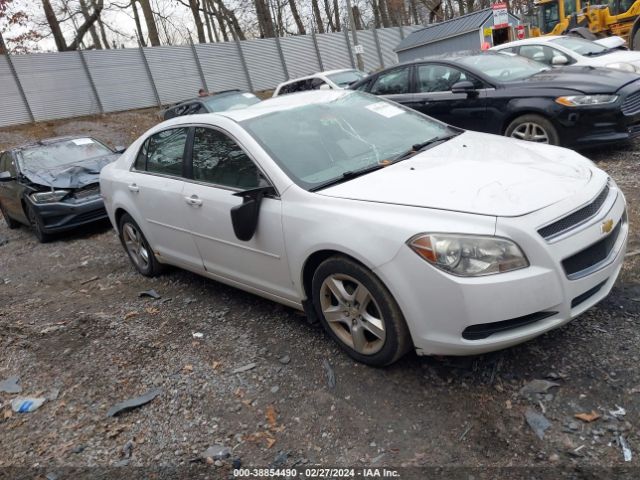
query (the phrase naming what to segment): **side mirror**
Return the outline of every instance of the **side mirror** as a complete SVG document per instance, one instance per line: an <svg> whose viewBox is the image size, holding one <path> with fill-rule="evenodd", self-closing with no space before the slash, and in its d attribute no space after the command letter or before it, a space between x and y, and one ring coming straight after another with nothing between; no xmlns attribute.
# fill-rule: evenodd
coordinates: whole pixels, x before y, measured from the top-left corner
<svg viewBox="0 0 640 480"><path fill-rule="evenodd" d="M459 94L465 93L469 96L474 96L478 94L474 85L471 81L465 80L464 81L460 81L454 84L451 89L452 93Z"/></svg>
<svg viewBox="0 0 640 480"><path fill-rule="evenodd" d="M319 90L331 90L331 86L325 83L324 82L321 86L320 84Z"/></svg>
<svg viewBox="0 0 640 480"><path fill-rule="evenodd" d="M15 179L9 171L3 171L5 172L0 172L0 182L6 182L10 181L15 180Z"/></svg>
<svg viewBox="0 0 640 480"><path fill-rule="evenodd" d="M244 191L233 194L243 198L243 203L239 205L232 207L230 212L234 233L239 240L248 241L253 237L257 228L259 215L260 205L264 196L268 194L276 194L275 189L271 186L266 186Z"/></svg>
<svg viewBox="0 0 640 480"><path fill-rule="evenodd" d="M116 146L114 149L115 153L120 154L124 153L126 151L127 147L123 146Z"/></svg>
<svg viewBox="0 0 640 480"><path fill-rule="evenodd" d="M559 66L568 64L569 62L568 58L563 55L557 55L552 58L552 65Z"/></svg>

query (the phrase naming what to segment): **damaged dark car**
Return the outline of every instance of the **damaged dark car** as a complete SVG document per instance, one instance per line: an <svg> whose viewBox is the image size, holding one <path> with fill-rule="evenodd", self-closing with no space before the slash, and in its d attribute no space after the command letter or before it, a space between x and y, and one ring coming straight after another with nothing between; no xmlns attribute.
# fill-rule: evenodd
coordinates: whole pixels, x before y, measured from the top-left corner
<svg viewBox="0 0 640 480"><path fill-rule="evenodd" d="M22 146L0 153L0 210L9 228L16 228L21 224L31 226L40 243L48 241L53 234L69 230L107 218L99 187L99 175L102 168L116 159L125 149L119 146L114 150L97 140L89 137L60 137L40 141Z"/></svg>

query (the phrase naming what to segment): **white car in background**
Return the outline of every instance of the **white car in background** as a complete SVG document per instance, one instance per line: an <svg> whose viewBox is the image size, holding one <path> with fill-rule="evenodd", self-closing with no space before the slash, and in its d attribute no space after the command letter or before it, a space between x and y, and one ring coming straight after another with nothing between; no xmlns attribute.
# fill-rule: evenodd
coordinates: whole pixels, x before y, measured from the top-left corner
<svg viewBox="0 0 640 480"><path fill-rule="evenodd" d="M101 192L110 218L135 268L145 276L157 275L163 264L175 265L306 312L311 319L319 319L330 336L353 358L371 365L388 365L413 348L420 354L459 355L482 353L520 343L564 324L607 296L621 270L628 234L625 197L613 181L590 161L568 149L457 129L392 102L355 91L305 92L269 100L242 110L175 118L157 125L133 143L117 161L101 170Z"/></svg>
<svg viewBox="0 0 640 480"><path fill-rule="evenodd" d="M491 49L496 51L514 53L551 66L575 65L580 66L606 67L631 72L640 73L640 52L607 47L605 41L592 41L574 36L541 36L502 44ZM609 44L616 44L616 40L610 40Z"/></svg>
<svg viewBox="0 0 640 480"><path fill-rule="evenodd" d="M359 70L351 69L340 69L315 73L311 75L284 82L278 85L273 94L273 98L279 96L286 94L312 90L346 89L350 85L368 76Z"/></svg>

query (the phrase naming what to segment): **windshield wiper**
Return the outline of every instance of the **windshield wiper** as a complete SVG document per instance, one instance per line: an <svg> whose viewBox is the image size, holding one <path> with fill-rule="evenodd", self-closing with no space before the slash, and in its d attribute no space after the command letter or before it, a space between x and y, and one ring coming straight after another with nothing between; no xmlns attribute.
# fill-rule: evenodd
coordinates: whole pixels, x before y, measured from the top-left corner
<svg viewBox="0 0 640 480"><path fill-rule="evenodd" d="M315 186L308 191L314 192L358 177L382 168L388 165L386 164L375 164L364 168L345 172L340 176Z"/></svg>
<svg viewBox="0 0 640 480"><path fill-rule="evenodd" d="M439 143L449 140L459 135L461 132L456 133L444 136L437 136L430 139L424 142L412 145L410 149L398 155L391 160L390 164L409 158L418 153L425 150L430 147L434 146Z"/></svg>

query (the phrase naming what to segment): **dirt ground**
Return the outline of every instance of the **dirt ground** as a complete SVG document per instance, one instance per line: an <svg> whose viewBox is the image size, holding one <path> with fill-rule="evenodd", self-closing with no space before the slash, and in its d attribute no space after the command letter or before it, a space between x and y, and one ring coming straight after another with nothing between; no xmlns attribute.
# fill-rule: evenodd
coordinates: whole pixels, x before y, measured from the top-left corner
<svg viewBox="0 0 640 480"><path fill-rule="evenodd" d="M155 280L136 274L108 222L40 245L27 228L12 230L0 225L0 381L15 375L20 376L21 394L0 393L0 478L33 478L29 469L40 468L41 478L94 478L101 467L114 467L116 478L228 478L233 467L294 467L301 471L311 466L403 468L401 478L452 478L461 471L466 479L502 466L502 479L529 466L538 478L557 478L558 468L582 478L621 478L612 468L631 467L628 478L638 478L640 463L640 234L640 143L585 153L617 181L627 196L632 233L625 265L617 285L605 301L566 326L520 346L484 356L460 358L424 358L412 354L387 369L373 369L353 362L317 327L309 326L300 314L268 301L175 268ZM30 140L63 134L90 134L113 145L126 145L156 122L155 109L18 127L0 130L0 149ZM159 387L162 393L149 404L110 419L106 413L114 404ZM10 402L18 396L44 396L49 399L33 413L12 413ZM540 440L525 420L526 411L544 414L550 425ZM535 379L558 383L546 392L524 395L519 391ZM214 444L231 449L229 458L202 460L202 453ZM573 416L594 411L601 417L588 423ZM138 293L155 288L161 299L141 298ZM83 474L65 475L72 467L87 467ZM623 444L631 449L632 461L624 462ZM430 473L411 467L446 467ZM335 387L328 380L330 371L335 375Z"/></svg>

